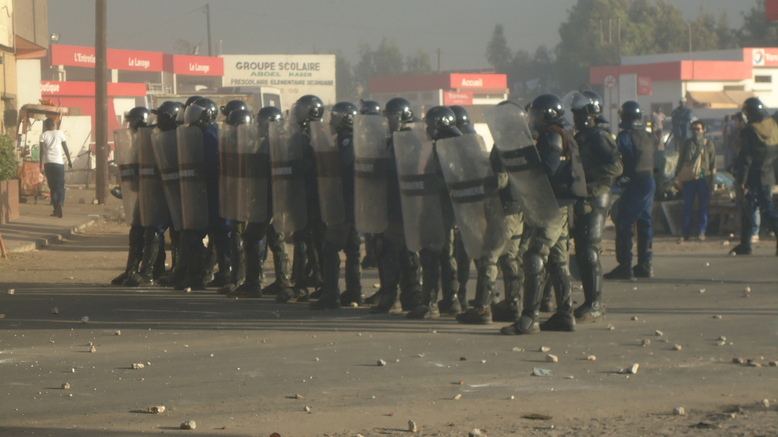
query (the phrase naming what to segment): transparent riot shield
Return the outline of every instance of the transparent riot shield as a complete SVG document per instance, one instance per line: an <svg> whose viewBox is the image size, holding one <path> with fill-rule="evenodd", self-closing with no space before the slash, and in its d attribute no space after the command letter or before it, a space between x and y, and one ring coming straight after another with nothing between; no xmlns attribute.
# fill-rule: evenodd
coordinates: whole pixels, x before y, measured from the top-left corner
<svg viewBox="0 0 778 437"><path fill-rule="evenodd" d="M141 225L145 227L160 227L169 225L169 212L164 187L154 152L152 137L153 128L144 127L137 130L136 139L139 157L139 174L140 178L139 201Z"/></svg>
<svg viewBox="0 0 778 437"><path fill-rule="evenodd" d="M541 165L539 156L530 132L524 111L516 105L506 104L493 107L483 112L493 137L501 160L509 177L512 191L519 202L523 212L525 221L531 226L544 227L554 220L559 213L559 207L547 175Z"/></svg>
<svg viewBox="0 0 778 437"><path fill-rule="evenodd" d="M409 131L394 132L393 139L401 197L403 223L407 246L410 251L418 251L425 248L439 250L443 247L446 236L440 194L441 187L436 168L436 164L432 142L427 139L422 123L413 123Z"/></svg>
<svg viewBox="0 0 778 437"><path fill-rule="evenodd" d="M122 198L125 214L125 220L128 225L134 226L141 225L136 220L138 211L139 191L139 168L137 144L135 140L135 134L129 129L114 130L115 158L120 176L120 183L122 194Z"/></svg>
<svg viewBox="0 0 778 437"><path fill-rule="evenodd" d="M498 248L504 246L507 227L501 202L497 194L495 175L483 146L483 140L477 133L441 140L436 143L436 150L452 203L456 220L467 254L472 258L479 259L486 252L499 252Z"/></svg>
<svg viewBox="0 0 778 437"><path fill-rule="evenodd" d="M170 216L174 229L179 231L183 229L183 224L181 204L180 175L179 171L177 137L177 130L172 130L162 131L155 127L152 134L152 146L159 170Z"/></svg>
<svg viewBox="0 0 778 437"><path fill-rule="evenodd" d="M237 194L238 200L238 220L246 222L267 222L270 218L269 202L270 184L270 147L268 138L260 138L258 125L256 121L250 125L240 125L237 130L238 158L240 165L240 175Z"/></svg>
<svg viewBox="0 0 778 437"><path fill-rule="evenodd" d="M238 148L238 144L237 126L229 125L225 123L219 128L219 162L220 166L219 183L219 213L221 217L231 220L238 220L239 200L238 194L241 163Z"/></svg>
<svg viewBox="0 0 778 437"><path fill-rule="evenodd" d="M388 132L388 125L385 117L378 115L363 115L359 114L354 117L355 180L355 226L358 231L370 233L382 233L388 225L387 178L386 171L389 167L388 161L390 157L387 146Z"/></svg>
<svg viewBox="0 0 778 437"><path fill-rule="evenodd" d="M311 144L313 148L316 166L316 173L322 219L325 224L345 223L345 201L344 201L340 151L337 142L337 136L332 134L328 124L321 122L310 122Z"/></svg>
<svg viewBox="0 0 778 437"><path fill-rule="evenodd" d="M180 181L181 197L182 221L183 229L192 230L202 230L208 227L208 197L205 177L204 160L204 143L201 129L197 126L178 126L177 131L177 137Z"/></svg>
<svg viewBox="0 0 778 437"><path fill-rule="evenodd" d="M298 231L304 229L307 224L306 188L304 171L302 167L303 153L302 134L293 128L294 123L270 123L270 144L273 210L274 227L276 231L285 233Z"/></svg>

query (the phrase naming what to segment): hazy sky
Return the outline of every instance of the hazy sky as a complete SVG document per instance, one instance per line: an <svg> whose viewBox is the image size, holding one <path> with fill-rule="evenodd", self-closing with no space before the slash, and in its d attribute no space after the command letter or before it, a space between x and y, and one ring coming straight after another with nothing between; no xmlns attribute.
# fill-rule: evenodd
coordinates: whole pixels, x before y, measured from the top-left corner
<svg viewBox="0 0 778 437"><path fill-rule="evenodd" d="M285 54L330 53L338 49L354 64L358 59L359 43L365 43L375 48L383 38L394 40L405 56L421 50L430 53L433 69L437 61L437 51L441 50L441 68L445 70L490 68L485 58L485 50L496 24L502 24L511 50L523 49L532 53L543 43L550 48L559 42L558 29L577 0L401 0L385 1L363 0L282 0L270 1L248 0L113 0L108 2L108 47L177 53L181 40L201 47L200 54L208 55L205 5L210 4L212 54ZM49 0L49 30L60 34L59 44L86 46L94 46L94 0ZM668 0L680 8L686 19L694 19L702 8L717 14L726 12L731 26L739 28L742 23L742 13L756 4L757 0Z"/></svg>

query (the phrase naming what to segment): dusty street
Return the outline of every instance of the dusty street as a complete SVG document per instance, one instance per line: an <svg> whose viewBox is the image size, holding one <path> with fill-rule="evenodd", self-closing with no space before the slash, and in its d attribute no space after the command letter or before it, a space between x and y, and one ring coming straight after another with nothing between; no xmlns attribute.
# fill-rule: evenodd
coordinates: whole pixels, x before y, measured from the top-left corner
<svg viewBox="0 0 778 437"><path fill-rule="evenodd" d="M656 241L655 279L635 282L612 281L605 284L606 322L579 325L576 333L539 333L525 337L499 336L500 324L464 327L450 317L412 322L399 315L371 315L365 307L313 313L304 303L278 304L271 298L233 300L209 291L187 293L158 288L128 289L106 285L123 267L126 257L127 226L103 220L79 234L43 250L16 254L0 262L0 435L103 436L112 437L157 434L224 436L409 436L409 420L426 436L466 436L476 428L485 435L616 436L669 435L742 436L778 435L778 272L774 240L761 242L750 257L728 257L720 239L678 245L668 236ZM368 269L363 276L364 294L372 294L377 271ZM616 264L611 253L603 258L606 272ZM184 421L194 421L197 429L185 431L178 429ZM160 415L147 412L152 406L166 406ZM549 376L533 376L534 369L551 371ZM604 247L613 248L612 232ZM639 365L635 374L626 373L635 364Z"/></svg>

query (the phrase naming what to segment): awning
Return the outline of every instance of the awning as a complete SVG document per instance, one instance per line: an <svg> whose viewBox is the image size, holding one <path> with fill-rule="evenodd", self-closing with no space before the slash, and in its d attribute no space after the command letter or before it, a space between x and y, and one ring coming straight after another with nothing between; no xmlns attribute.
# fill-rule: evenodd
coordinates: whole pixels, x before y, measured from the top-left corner
<svg viewBox="0 0 778 437"><path fill-rule="evenodd" d="M731 91L688 91L686 95L687 99L691 101L695 107L700 108L723 109L737 109L741 107L744 100L750 97L754 97L753 93L749 91Z"/></svg>

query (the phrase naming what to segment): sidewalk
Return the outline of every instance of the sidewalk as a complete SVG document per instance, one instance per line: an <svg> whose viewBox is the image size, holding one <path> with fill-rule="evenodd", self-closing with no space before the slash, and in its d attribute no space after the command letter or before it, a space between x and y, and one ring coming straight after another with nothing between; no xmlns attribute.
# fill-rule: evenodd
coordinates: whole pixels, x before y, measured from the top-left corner
<svg viewBox="0 0 778 437"><path fill-rule="evenodd" d="M64 218L51 217L52 209L48 199L38 199L37 205L32 197L22 197L20 205L20 217L12 222L0 225L0 233L8 253L23 252L42 248L87 227L99 219L106 218L116 219L121 213L122 202L109 194L105 205L96 205L91 202L95 197L94 188L86 189L82 187L68 187L65 204L63 208Z"/></svg>

